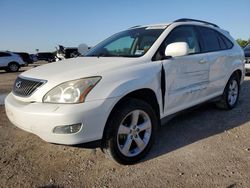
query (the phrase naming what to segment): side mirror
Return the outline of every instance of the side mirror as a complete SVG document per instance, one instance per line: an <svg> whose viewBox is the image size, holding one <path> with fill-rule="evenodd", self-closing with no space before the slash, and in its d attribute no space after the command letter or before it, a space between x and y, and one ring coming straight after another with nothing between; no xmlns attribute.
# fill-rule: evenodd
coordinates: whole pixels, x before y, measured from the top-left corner
<svg viewBox="0 0 250 188"><path fill-rule="evenodd" d="M176 43L172 43L167 46L165 50L165 56L168 57L175 57L188 55L189 51L189 48L187 43L185 42L174 42Z"/></svg>

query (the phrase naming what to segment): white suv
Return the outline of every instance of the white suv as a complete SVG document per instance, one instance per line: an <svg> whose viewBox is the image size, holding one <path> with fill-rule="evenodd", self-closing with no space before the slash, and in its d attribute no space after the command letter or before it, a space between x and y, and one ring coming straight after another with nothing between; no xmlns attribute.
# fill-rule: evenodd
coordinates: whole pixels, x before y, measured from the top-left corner
<svg viewBox="0 0 250 188"><path fill-rule="evenodd" d="M219 107L226 109L232 109L238 101L240 86L244 79L244 56L243 51L229 34L214 24L202 21L189 19L180 19L168 24L137 26L116 34L105 40L89 51L86 56L67 60L38 67L23 73L16 79L12 92L6 97L5 104L7 115L11 122L22 129L37 135L47 142L69 145L82 144L86 146L99 146L116 161L122 164L131 164L141 159L149 150L157 133L157 127L171 115L188 108L215 98Z"/></svg>
<svg viewBox="0 0 250 188"><path fill-rule="evenodd" d="M8 52L1 52L0 50L0 70L4 70L8 72L17 72L20 68L21 67L26 65L26 64L19 55L14 53Z"/></svg>

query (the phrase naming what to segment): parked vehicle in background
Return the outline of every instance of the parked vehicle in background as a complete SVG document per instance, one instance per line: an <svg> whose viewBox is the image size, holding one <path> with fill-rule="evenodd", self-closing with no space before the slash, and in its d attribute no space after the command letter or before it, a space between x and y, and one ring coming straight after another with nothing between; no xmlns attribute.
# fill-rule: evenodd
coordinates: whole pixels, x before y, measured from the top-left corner
<svg viewBox="0 0 250 188"><path fill-rule="evenodd" d="M78 51L78 48L70 47L65 47L61 45L59 45L59 48L57 48L55 59L55 61L60 61L60 60L72 58L77 57L80 55Z"/></svg>
<svg viewBox="0 0 250 188"><path fill-rule="evenodd" d="M11 52L1 52L0 50L0 69L3 70L7 71L8 72L16 72L21 68L19 67L25 66L27 65L19 55Z"/></svg>
<svg viewBox="0 0 250 188"><path fill-rule="evenodd" d="M14 53L19 55L23 60L25 62L28 64L30 64L34 62L31 58L29 54L24 52L14 52Z"/></svg>
<svg viewBox="0 0 250 188"><path fill-rule="evenodd" d="M211 23L203 21L188 19L180 19L171 23L153 25L137 26L116 34L105 40L93 48L83 57L74 58L34 68L23 73L16 79L13 90L5 99L6 113L11 122L22 129L36 134L47 142L70 145L83 144L101 147L104 152L117 162L123 164L130 164L142 159L149 150L157 136L157 127L171 116L183 110L210 100L216 101L217 107L228 110L235 107L239 98L240 86L244 79L244 53L242 49L228 32Z"/></svg>
<svg viewBox="0 0 250 188"><path fill-rule="evenodd" d="M30 54L30 57L34 63L35 62L38 61L37 54Z"/></svg>
<svg viewBox="0 0 250 188"><path fill-rule="evenodd" d="M38 60L42 60L46 61L51 62L55 61L55 54L50 52L41 52L37 54L37 58Z"/></svg>
<svg viewBox="0 0 250 188"><path fill-rule="evenodd" d="M244 49L245 58L246 60L245 65L246 73L250 73L250 42Z"/></svg>

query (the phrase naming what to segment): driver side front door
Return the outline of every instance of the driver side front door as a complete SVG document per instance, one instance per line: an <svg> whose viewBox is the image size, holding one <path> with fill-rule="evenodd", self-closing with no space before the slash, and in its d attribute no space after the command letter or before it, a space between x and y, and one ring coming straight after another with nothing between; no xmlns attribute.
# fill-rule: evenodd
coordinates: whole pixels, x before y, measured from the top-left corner
<svg viewBox="0 0 250 188"><path fill-rule="evenodd" d="M209 65L207 62L207 55L200 53L200 47L199 42L195 28L192 26L178 26L170 32L165 41L165 47L169 44L176 42L187 42L189 49L189 54L185 56L177 57L173 57L162 61L163 69L164 67L166 82L165 103L164 114L167 115L172 114L179 111L197 104L203 99L206 94L206 90L208 86L209 82Z"/></svg>

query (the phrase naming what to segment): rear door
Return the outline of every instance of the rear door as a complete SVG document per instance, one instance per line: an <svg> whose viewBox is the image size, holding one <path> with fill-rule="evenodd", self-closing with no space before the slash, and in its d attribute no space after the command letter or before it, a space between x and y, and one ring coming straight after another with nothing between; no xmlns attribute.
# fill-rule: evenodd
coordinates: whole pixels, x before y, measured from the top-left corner
<svg viewBox="0 0 250 188"><path fill-rule="evenodd" d="M7 67L9 62L10 62L11 55L8 53L4 52L0 52L0 67Z"/></svg>
<svg viewBox="0 0 250 188"><path fill-rule="evenodd" d="M196 26L199 31L200 35L202 39L201 47L202 49L202 53L206 53L208 57L208 63L210 67L209 78L209 82L208 95L217 95L223 91L225 83L224 84L225 76L226 78L228 72L230 72L231 64L234 54L230 53L230 49L233 47L233 43L222 34L219 32L213 29L206 27L200 26Z"/></svg>

